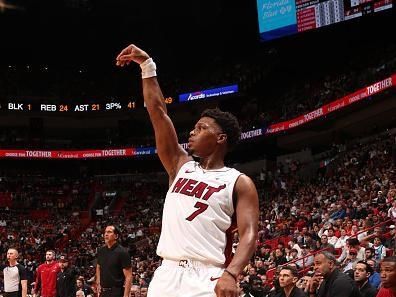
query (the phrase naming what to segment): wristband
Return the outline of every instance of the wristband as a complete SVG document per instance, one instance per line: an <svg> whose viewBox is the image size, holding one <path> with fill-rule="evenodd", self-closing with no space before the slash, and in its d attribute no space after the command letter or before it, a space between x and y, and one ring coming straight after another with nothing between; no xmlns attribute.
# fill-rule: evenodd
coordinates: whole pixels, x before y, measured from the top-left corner
<svg viewBox="0 0 396 297"><path fill-rule="evenodd" d="M142 72L142 79L153 77L157 76L156 71L156 64L154 63L152 58L148 58L147 60L140 64L140 65Z"/></svg>
<svg viewBox="0 0 396 297"><path fill-rule="evenodd" d="M227 273L231 276L232 276L235 281L237 281L237 277L232 273L226 269L223 271Z"/></svg>

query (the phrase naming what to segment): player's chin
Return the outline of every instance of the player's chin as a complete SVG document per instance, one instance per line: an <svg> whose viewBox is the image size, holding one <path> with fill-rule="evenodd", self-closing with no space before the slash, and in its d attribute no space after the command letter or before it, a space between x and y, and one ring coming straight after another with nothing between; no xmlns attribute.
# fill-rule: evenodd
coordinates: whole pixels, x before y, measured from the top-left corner
<svg viewBox="0 0 396 297"><path fill-rule="evenodd" d="M194 154L194 152L193 147L192 149L189 145L187 148L187 152L189 156L193 156Z"/></svg>

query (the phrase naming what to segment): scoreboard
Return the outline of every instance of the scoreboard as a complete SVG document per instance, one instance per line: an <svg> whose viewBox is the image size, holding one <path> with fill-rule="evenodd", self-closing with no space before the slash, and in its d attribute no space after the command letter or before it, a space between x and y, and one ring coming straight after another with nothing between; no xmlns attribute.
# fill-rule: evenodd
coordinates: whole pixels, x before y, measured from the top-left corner
<svg viewBox="0 0 396 297"><path fill-rule="evenodd" d="M352 19L376 13L393 8L393 0L257 0L258 21L260 37L261 41L267 41L285 36L316 29L322 27L331 25Z"/></svg>
<svg viewBox="0 0 396 297"><path fill-rule="evenodd" d="M0 110L23 112L62 112L66 113L71 112L89 112L112 111L127 111L136 109L137 105L135 101L123 102L125 103L119 102L95 103L83 104L72 104L70 103L56 104L38 103L11 101L0 104Z"/></svg>
<svg viewBox="0 0 396 297"><path fill-rule="evenodd" d="M89 103L80 100L73 103L54 103L48 102L48 98L44 103L43 100L34 100L30 98L23 99L18 99L0 102L0 111L19 112L46 112L51 113L55 112L64 113L105 112L112 111L132 111L136 109L146 107L142 99L139 103L135 100L131 99L128 101L117 100L105 101L97 101L89 100ZM197 100L212 99L238 93L239 89L237 84L233 85L230 85L188 93L180 94L177 103L182 103ZM174 105L176 101L173 96L168 96L163 99L165 104L170 105Z"/></svg>
<svg viewBox="0 0 396 297"><path fill-rule="evenodd" d="M16 101L9 101L4 103L0 103L0 111L25 112L59 112L63 113L82 112L96 112L119 111L132 111L140 107L135 101L119 102L113 102L83 103L79 104L73 103L63 103L57 104L21 101L14 100ZM172 104L173 102L172 97L168 97L164 99L165 104Z"/></svg>

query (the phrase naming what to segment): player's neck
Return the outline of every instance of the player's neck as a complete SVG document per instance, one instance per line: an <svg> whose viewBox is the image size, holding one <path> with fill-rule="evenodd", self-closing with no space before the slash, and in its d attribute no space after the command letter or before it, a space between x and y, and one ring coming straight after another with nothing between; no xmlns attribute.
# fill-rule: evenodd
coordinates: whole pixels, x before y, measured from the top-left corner
<svg viewBox="0 0 396 297"><path fill-rule="evenodd" d="M52 260L50 261L46 261L46 264L51 264L55 261Z"/></svg>
<svg viewBox="0 0 396 297"><path fill-rule="evenodd" d="M202 169L207 170L219 169L224 167L224 161L221 159L213 159L209 157L210 158L204 158L200 159L199 164L199 165Z"/></svg>
<svg viewBox="0 0 396 297"><path fill-rule="evenodd" d="M17 261L15 260L9 260L9 266L16 266L17 265Z"/></svg>

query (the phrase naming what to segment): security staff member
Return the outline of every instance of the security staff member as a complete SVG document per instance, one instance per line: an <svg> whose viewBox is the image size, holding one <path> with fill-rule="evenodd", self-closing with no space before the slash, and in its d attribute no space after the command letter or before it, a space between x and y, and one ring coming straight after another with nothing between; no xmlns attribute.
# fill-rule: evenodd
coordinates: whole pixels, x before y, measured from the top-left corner
<svg viewBox="0 0 396 297"><path fill-rule="evenodd" d="M105 229L104 235L105 245L99 249L97 256L96 279L98 294L102 297L129 297L132 283L132 276L131 259L126 249L119 245L117 241L120 234L119 230L113 225L109 225Z"/></svg>

